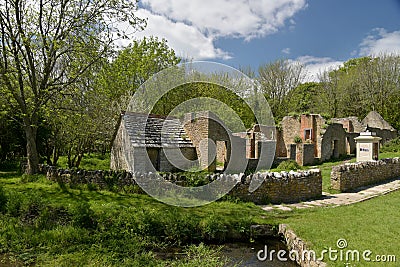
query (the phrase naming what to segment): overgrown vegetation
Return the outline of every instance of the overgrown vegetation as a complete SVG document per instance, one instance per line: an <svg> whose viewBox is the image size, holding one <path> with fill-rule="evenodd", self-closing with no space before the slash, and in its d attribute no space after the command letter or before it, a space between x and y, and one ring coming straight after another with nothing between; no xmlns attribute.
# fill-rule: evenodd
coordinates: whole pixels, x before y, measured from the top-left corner
<svg viewBox="0 0 400 267"><path fill-rule="evenodd" d="M84 188L73 189L67 185L60 185L47 180L41 174L33 179L22 178L16 173L0 173L0 254L21 264L34 263L47 266L69 266L73 265L90 266L223 266L226 260L217 251L201 244L205 242L220 243L233 238L248 239L251 224L267 223L272 221L264 218L264 212L251 203L221 201L202 207L188 209L166 205L156 201L146 195L115 193L108 191L91 191ZM156 255L165 251L178 250L184 256L177 259L165 260Z"/></svg>
<svg viewBox="0 0 400 267"><path fill-rule="evenodd" d="M108 153L100 154L102 153L93 153L89 154L85 154L82 159L79 166L80 169L91 170L109 170L110 168L110 154ZM68 164L68 160L66 156L61 156L57 162L57 166L61 168L69 168Z"/></svg>
<svg viewBox="0 0 400 267"><path fill-rule="evenodd" d="M288 171L292 170L294 171L298 170L305 169L305 168L299 165L296 161L292 160L288 160L281 162L276 168L271 171Z"/></svg>
<svg viewBox="0 0 400 267"><path fill-rule="evenodd" d="M393 139L385 144L380 150L382 152L400 152L400 137L396 137L398 138Z"/></svg>

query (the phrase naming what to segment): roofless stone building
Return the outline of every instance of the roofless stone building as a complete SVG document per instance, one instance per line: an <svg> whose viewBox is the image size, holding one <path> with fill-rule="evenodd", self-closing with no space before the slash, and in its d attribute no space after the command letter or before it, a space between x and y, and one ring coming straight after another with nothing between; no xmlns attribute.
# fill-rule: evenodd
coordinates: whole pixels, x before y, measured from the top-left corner
<svg viewBox="0 0 400 267"><path fill-rule="evenodd" d="M297 116L288 116L284 117L279 128L261 125L255 125L245 132L233 133L216 115L209 111L203 111L194 113L187 113L182 120L174 117L127 112L121 114L111 153L111 169L147 172L161 171L166 172L188 170L192 168L205 169L211 172L218 170L230 172L242 171L246 169L256 170L269 169L274 159L278 162L284 160L291 159L295 160L301 165L310 165L317 161L324 161L344 155L356 154L356 143L355 138L362 132L368 131L373 132L380 138L381 145L397 136L397 131L376 112L372 111L361 121L354 117L332 119L328 122L318 114L304 114Z"/></svg>

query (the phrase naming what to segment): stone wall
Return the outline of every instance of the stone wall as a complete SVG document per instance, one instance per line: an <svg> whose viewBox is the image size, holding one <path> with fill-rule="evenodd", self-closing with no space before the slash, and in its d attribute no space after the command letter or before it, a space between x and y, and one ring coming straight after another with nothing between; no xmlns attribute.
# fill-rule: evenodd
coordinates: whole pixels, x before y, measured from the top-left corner
<svg viewBox="0 0 400 267"><path fill-rule="evenodd" d="M277 140L276 149L276 157L289 157L288 153L288 149L285 144L283 137L283 131L279 130L277 130L276 133L276 142Z"/></svg>
<svg viewBox="0 0 400 267"><path fill-rule="evenodd" d="M196 167L200 164L198 164L196 148L192 147L182 147L178 148L174 147L164 147L161 149L159 149L159 169L165 172L178 171L183 170L187 170L194 167Z"/></svg>
<svg viewBox="0 0 400 267"><path fill-rule="evenodd" d="M342 124L337 123L333 123L327 127L322 137L321 147L317 150L321 151L320 161L324 161L328 160L332 158L338 158L342 155L347 155L346 140L346 133L343 128Z"/></svg>
<svg viewBox="0 0 400 267"><path fill-rule="evenodd" d="M390 159L384 159L377 161L373 161L353 163L348 163L341 165L332 167L331 178L331 185L333 189L339 190L343 192L350 191L360 187L396 178L400 176L400 158L394 158Z"/></svg>
<svg viewBox="0 0 400 267"><path fill-rule="evenodd" d="M306 171L292 172L257 173L246 176L242 174L238 175L223 175L225 179L240 179L233 189L229 193L229 195L247 201L253 202L257 204L280 203L292 203L320 197L322 194L322 177L319 169ZM123 171L101 171L73 170L59 169L55 167L40 165L40 172L46 175L47 179L65 184L89 184L98 186L101 189L113 189L123 190L125 186L133 186L137 185L135 175L152 177L152 174L142 174ZM181 185L185 185L185 174L173 173L162 173L161 176L167 181ZM255 179L261 183L259 187L253 191L249 191L251 182ZM208 174L205 180L212 181L220 178L221 174ZM138 193L144 193L142 190L138 189Z"/></svg>
<svg viewBox="0 0 400 267"><path fill-rule="evenodd" d="M375 132L377 136L382 138L382 140L380 142L381 145L383 145L393 139L397 137L398 135L396 131L386 130L388 129L382 129L370 127L368 125L367 130L371 132Z"/></svg>
<svg viewBox="0 0 400 267"><path fill-rule="evenodd" d="M229 194L230 195L244 200L253 202L257 204L278 203L293 203L320 197L322 194L322 178L320 170L309 170L311 171L289 172L257 173L248 176L242 179ZM261 181L261 185L254 192L249 192L250 183L254 179Z"/></svg>
<svg viewBox="0 0 400 267"><path fill-rule="evenodd" d="M303 267L307 267L311 266L318 267L325 267L328 265L321 261L316 259L320 255L312 255L308 252L310 251L305 241L298 237L293 230L289 228L286 224L280 224L279 226L278 233L283 236L289 251L296 251L298 256L300 257L296 257L298 264Z"/></svg>
<svg viewBox="0 0 400 267"><path fill-rule="evenodd" d="M303 166L310 165L314 164L315 160L314 156L315 146L314 144L308 144L300 143L302 144L298 144L295 146L296 152L296 161L299 165Z"/></svg>
<svg viewBox="0 0 400 267"><path fill-rule="evenodd" d="M231 142L232 134L220 119L216 115L209 111L203 111L201 112L191 113L185 114L183 127L186 133L196 148L200 163L201 168L206 168L212 172L216 170L216 158L225 158L227 163L231 156L232 146ZM215 145L217 141L221 141L225 142L225 151L220 150L218 151L216 146L211 144L211 142L207 139L211 139ZM219 152L223 153L214 158L214 155Z"/></svg>
<svg viewBox="0 0 400 267"><path fill-rule="evenodd" d="M299 136L300 138L300 126L301 128L300 118L290 116L286 116L282 119L281 123L282 131L281 139L280 137L277 141L283 141L283 144L278 144L278 147L285 147L287 151L286 155L289 156L290 154L290 144L293 144L294 142L295 137Z"/></svg>

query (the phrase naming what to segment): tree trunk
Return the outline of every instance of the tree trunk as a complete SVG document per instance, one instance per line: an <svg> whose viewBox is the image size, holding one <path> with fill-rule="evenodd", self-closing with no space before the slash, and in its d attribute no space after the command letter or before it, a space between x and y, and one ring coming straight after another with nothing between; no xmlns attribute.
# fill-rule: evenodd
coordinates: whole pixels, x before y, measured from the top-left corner
<svg viewBox="0 0 400 267"><path fill-rule="evenodd" d="M32 175L30 174L35 174L38 172L39 158L38 152L37 150L36 139L37 129L25 120L25 125L24 129L25 129L26 138L27 146L26 144L27 152L27 167L25 171L26 173L27 174Z"/></svg>

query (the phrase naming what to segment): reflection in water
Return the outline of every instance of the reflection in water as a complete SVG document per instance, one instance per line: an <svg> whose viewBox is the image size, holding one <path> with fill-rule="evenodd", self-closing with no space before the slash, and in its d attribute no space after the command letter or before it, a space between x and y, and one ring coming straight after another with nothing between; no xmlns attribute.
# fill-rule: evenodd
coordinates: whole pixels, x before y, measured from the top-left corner
<svg viewBox="0 0 400 267"><path fill-rule="evenodd" d="M257 267L261 266L282 267L297 267L298 265L294 262L289 260L285 262L279 261L276 255L277 251L282 250L288 251L286 247L281 241L274 239L272 240L259 241L255 243L231 243L225 244L221 252L225 256L231 260L231 265L244 267ZM269 252L275 250L272 261L268 259L264 261L258 260L257 256L257 252L264 249L266 244ZM286 251L286 258L288 254Z"/></svg>
<svg viewBox="0 0 400 267"><path fill-rule="evenodd" d="M226 243L222 245L207 245L207 246L220 248L222 246L220 251L222 255L230 260L229 264L226 266L251 267L269 266L272 267L298 267L299 265L289 259L285 262L279 261L277 257L277 253L280 249L286 251L286 253L283 257L288 257L288 252L286 246L278 239L267 239L265 240L259 241L251 243L245 242ZM181 259L187 256L182 247L173 248L169 247L165 250L153 251L158 259L168 260ZM269 258L264 261L258 260L257 255L258 251L265 250L266 245L269 253L274 250L272 261Z"/></svg>

